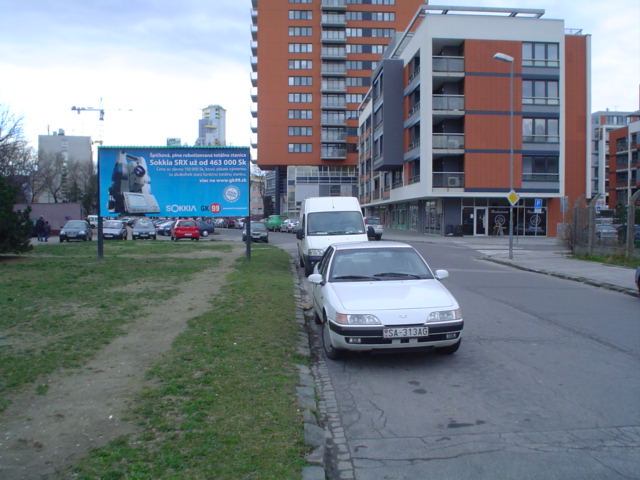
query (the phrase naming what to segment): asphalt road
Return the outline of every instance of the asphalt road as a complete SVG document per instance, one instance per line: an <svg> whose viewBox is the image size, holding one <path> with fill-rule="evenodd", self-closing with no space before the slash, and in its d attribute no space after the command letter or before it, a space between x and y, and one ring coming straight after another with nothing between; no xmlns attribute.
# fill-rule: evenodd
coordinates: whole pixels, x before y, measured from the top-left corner
<svg viewBox="0 0 640 480"><path fill-rule="evenodd" d="M462 348L453 356L441 356L433 353L405 354L348 355L343 361L326 361L332 382L356 480L445 479L640 479L640 322L637 298L571 281L525 272L481 260L478 253L466 247L419 242L415 244L433 267L449 269L450 277L443 281L462 305L465 323ZM295 253L295 236L271 232L269 242Z"/></svg>

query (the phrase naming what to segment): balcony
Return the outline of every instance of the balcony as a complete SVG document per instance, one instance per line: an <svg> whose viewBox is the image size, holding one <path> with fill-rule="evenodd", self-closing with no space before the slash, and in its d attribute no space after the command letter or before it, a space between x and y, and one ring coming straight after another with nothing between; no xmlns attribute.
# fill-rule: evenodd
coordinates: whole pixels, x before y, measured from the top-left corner
<svg viewBox="0 0 640 480"><path fill-rule="evenodd" d="M434 55L432 62L432 68L435 75L436 72L443 73L460 73L464 74L464 57L435 56Z"/></svg>
<svg viewBox="0 0 640 480"><path fill-rule="evenodd" d="M346 109L346 98L334 98L328 99L323 97L321 103L321 108L326 109L335 109L342 110Z"/></svg>
<svg viewBox="0 0 640 480"><path fill-rule="evenodd" d="M321 74L323 76L346 76L347 72L346 65L345 63L339 64L334 63L332 64L322 63Z"/></svg>
<svg viewBox="0 0 640 480"><path fill-rule="evenodd" d="M257 72L251 72L250 74L251 82L253 87L257 87L258 80L258 76Z"/></svg>
<svg viewBox="0 0 640 480"><path fill-rule="evenodd" d="M445 95L435 94L432 96L433 108L432 106L434 112L458 112L462 115L464 112L465 104L464 99L464 95Z"/></svg>
<svg viewBox="0 0 640 480"><path fill-rule="evenodd" d="M464 188L464 172L433 172L433 188L458 189Z"/></svg>
<svg viewBox="0 0 640 480"><path fill-rule="evenodd" d="M258 43L257 41L251 41L251 50L253 55L257 55L257 51Z"/></svg>
<svg viewBox="0 0 640 480"><path fill-rule="evenodd" d="M321 91L323 93L346 93L347 89L346 87L346 83L342 82L343 83L327 82L322 82Z"/></svg>
<svg viewBox="0 0 640 480"><path fill-rule="evenodd" d="M346 18L344 14L323 14L321 20L322 26L335 27L346 27Z"/></svg>
<svg viewBox="0 0 640 480"><path fill-rule="evenodd" d="M345 47L323 47L321 53L321 58L324 60L346 60L347 56Z"/></svg>
<svg viewBox="0 0 640 480"><path fill-rule="evenodd" d="M258 16L258 12L257 9L253 8L251 10L251 15L254 22L256 21Z"/></svg>
<svg viewBox="0 0 640 480"><path fill-rule="evenodd" d="M323 30L321 36L321 41L324 43L333 43L346 44L346 31L342 30Z"/></svg>
<svg viewBox="0 0 640 480"><path fill-rule="evenodd" d="M330 147L323 146L321 150L321 159L326 160L345 160L347 155L346 148Z"/></svg>
<svg viewBox="0 0 640 480"><path fill-rule="evenodd" d="M257 88L252 88L251 91L251 98L253 103L257 103L258 99L258 93Z"/></svg>
<svg viewBox="0 0 640 480"><path fill-rule="evenodd" d="M346 0L322 0L321 4L321 8L324 10L346 10L347 7Z"/></svg>
<svg viewBox="0 0 640 480"><path fill-rule="evenodd" d="M455 153L462 153L458 151L464 149L464 133L434 133L432 139L433 137L433 150L455 150Z"/></svg>
<svg viewBox="0 0 640 480"><path fill-rule="evenodd" d="M257 25L253 25L252 24L251 29L252 40L257 40L258 29Z"/></svg>
<svg viewBox="0 0 640 480"><path fill-rule="evenodd" d="M252 70L253 72L257 72L258 57L256 56L252 56L251 59L251 64Z"/></svg>

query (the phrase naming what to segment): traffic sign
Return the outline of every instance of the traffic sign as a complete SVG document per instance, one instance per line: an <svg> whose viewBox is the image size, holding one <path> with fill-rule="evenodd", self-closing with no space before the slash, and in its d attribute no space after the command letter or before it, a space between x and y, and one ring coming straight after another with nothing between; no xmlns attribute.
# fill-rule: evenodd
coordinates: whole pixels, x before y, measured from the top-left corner
<svg viewBox="0 0 640 480"><path fill-rule="evenodd" d="M507 197L511 205L514 206L517 204L520 198L518 194L513 190L511 190L508 195Z"/></svg>

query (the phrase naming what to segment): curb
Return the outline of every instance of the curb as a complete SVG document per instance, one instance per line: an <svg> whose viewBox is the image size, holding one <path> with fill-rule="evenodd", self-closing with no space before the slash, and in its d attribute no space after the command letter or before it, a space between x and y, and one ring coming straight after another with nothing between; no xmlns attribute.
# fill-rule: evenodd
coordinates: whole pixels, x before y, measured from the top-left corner
<svg viewBox="0 0 640 480"><path fill-rule="evenodd" d="M640 297L640 293L635 290L604 282L597 281L587 278L574 275L541 269L537 269L516 264L516 263L506 260L497 259L490 256L485 256L481 259L525 271L537 273L582 283L630 295L636 297Z"/></svg>
<svg viewBox="0 0 640 480"><path fill-rule="evenodd" d="M302 469L302 480L324 480L328 478L334 478L342 480L350 480L356 478L351 456L344 432L335 394L323 353L314 347L314 339L315 324L313 315L309 308L310 302L304 289L298 269L296 260L292 255L291 265L295 290L296 308L296 320L301 329L299 337L298 352L310 359L311 367L299 365L300 379L297 389L299 409L302 413L305 444L313 450L304 458L309 465Z"/></svg>

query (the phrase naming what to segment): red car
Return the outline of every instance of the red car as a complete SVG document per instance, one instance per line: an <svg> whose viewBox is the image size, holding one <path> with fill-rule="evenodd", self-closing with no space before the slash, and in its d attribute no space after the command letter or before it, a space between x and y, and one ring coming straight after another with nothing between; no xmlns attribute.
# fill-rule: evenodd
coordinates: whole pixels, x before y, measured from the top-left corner
<svg viewBox="0 0 640 480"><path fill-rule="evenodd" d="M188 238L192 240L199 240L200 236L200 232L196 221L192 220L177 220L173 226L171 230L171 240L176 241L181 238Z"/></svg>

